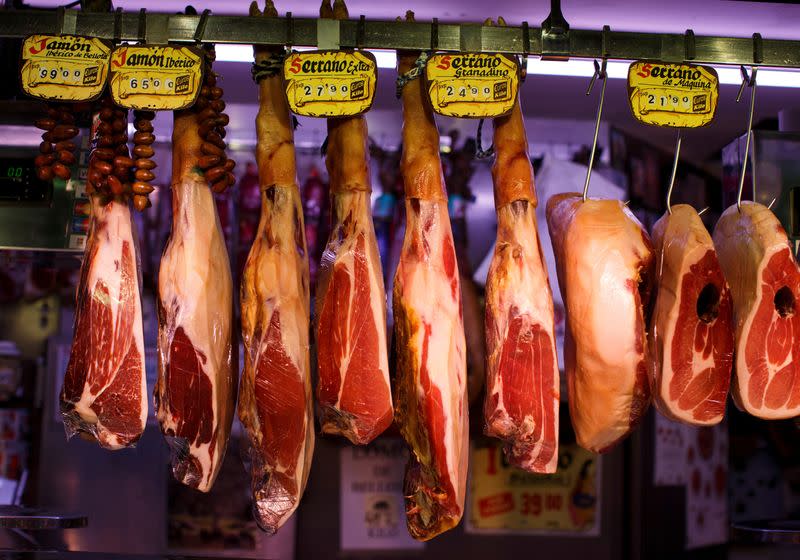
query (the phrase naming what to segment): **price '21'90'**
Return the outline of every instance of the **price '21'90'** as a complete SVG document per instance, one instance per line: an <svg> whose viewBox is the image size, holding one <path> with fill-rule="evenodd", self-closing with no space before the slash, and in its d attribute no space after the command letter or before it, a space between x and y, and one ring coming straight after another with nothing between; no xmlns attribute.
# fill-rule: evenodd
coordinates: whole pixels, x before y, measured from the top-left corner
<svg viewBox="0 0 800 560"><path fill-rule="evenodd" d="M676 109L691 112L693 107L693 98L688 95L683 96L671 95L661 95L647 94L647 105L652 108L668 110L674 110Z"/></svg>

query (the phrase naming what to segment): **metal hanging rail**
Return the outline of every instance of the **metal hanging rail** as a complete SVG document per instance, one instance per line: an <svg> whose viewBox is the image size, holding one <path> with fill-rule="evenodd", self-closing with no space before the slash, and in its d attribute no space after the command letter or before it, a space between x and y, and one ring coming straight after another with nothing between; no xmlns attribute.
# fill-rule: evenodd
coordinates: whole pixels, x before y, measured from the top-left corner
<svg viewBox="0 0 800 560"><path fill-rule="evenodd" d="M545 21L545 29L527 26L511 27L395 21L376 21L352 19L339 21L339 46L347 48L427 50L490 52L540 56L553 59L582 58L602 58L622 60L660 60L668 62L693 62L711 64L800 68L800 41L763 39L757 33L751 38L712 36L696 36L690 30L683 34L665 34L552 28ZM113 40L139 41L157 37L162 41L194 44L201 16L152 13L92 13L68 9L66 18L63 13L31 10L0 10L0 37L22 38L32 34L54 34L67 33ZM209 43L259 44L306 46L317 46L319 20L315 18L265 18L209 15L200 42Z"/></svg>

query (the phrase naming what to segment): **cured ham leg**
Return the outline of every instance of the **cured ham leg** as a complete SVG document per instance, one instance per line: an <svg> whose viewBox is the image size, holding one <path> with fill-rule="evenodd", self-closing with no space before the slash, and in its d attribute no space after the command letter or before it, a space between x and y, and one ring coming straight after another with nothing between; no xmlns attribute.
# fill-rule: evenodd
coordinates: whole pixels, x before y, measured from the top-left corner
<svg viewBox="0 0 800 560"><path fill-rule="evenodd" d="M238 412L249 442L249 465L254 516L262 529L270 533L277 531L297 508L306 485L314 447L314 440L309 347L309 316L310 312L309 273L302 209L297 181L292 122L284 93L283 79L280 73L267 73L259 82L259 111L256 119L257 143L256 151L262 204L258 229L244 269L240 292L245 365L240 390ZM280 55L279 51L257 46L254 50L257 67ZM263 15L274 17L278 14L269 0ZM260 14L254 2L250 9L251 16Z"/></svg>
<svg viewBox="0 0 800 560"><path fill-rule="evenodd" d="M343 435L356 444L368 444L391 424L393 412L389 378L385 295L381 265L370 209L371 182L369 172L366 119L362 116L329 119L326 164L329 173L332 201L332 229L320 265L316 307L316 329L319 378L317 394L322 432ZM338 0L333 5L333 16L344 20L348 14L342 1Z"/></svg>
<svg viewBox="0 0 800 560"><path fill-rule="evenodd" d="M740 213L735 205L725 211L716 225L713 236L721 267L730 286L733 302L733 315L735 323L735 372L731 389L734 400L738 407L755 416L765 419L785 419L800 415L800 316L797 309L797 302L800 297L800 270L793 256L786 233L775 215L765 205L743 200Z"/></svg>
<svg viewBox="0 0 800 560"><path fill-rule="evenodd" d="M557 465L559 393L559 373L555 344L553 302L538 235L535 211L537 201L521 109L518 101L510 115L494 119L494 144L497 155L492 169L498 222L497 243L486 281L486 340L488 352L488 370L484 411L487 434L505 440L505 454L510 463L532 472L554 473Z"/></svg>
<svg viewBox="0 0 800 560"><path fill-rule="evenodd" d="M142 315L140 293L140 274L138 266L138 250L128 203L116 198L104 205L99 196L91 196L92 218L77 293L76 317L72 346L61 395L61 412L68 437L80 432L93 436L102 447L113 450L131 446L139 439L146 426L147 409Z"/></svg>
<svg viewBox="0 0 800 560"><path fill-rule="evenodd" d="M394 283L393 308L398 359L395 392L395 419L412 452L405 474L404 488L408 530L415 539L427 540L457 525L463 513L468 457L468 423L465 340L462 321L459 280L439 154L439 138L429 100L423 90L422 80L417 79L408 83L402 90L403 117L403 150L401 163L406 199L406 230ZM398 70L403 73L411 69L418 54L400 52Z"/></svg>
<svg viewBox="0 0 800 560"><path fill-rule="evenodd" d="M229 260L212 193L198 165L202 153L197 113L191 109L174 114L172 168L172 231L161 260L158 280L159 358L159 375L154 397L161 429L172 450L172 468L175 479L206 493L213 485L226 451L235 405L237 378L232 366L232 283Z"/></svg>
<svg viewBox="0 0 800 560"><path fill-rule="evenodd" d="M650 355L653 362L653 390L655 402L660 412L675 420L698 426L718 424L724 416L733 358L733 328L731 294L719 264L712 240L697 212L690 205L676 205L655 224L652 234L655 256L657 290L650 330Z"/></svg>
<svg viewBox="0 0 800 560"><path fill-rule="evenodd" d="M651 241L639 222L621 201L613 200L582 199L580 194L566 193L550 197L547 206L546 215L556 261L559 284L566 309L565 368L568 384L570 415L579 445L593 452L604 453L626 437L642 418L650 403L645 312L649 299L653 259Z"/></svg>

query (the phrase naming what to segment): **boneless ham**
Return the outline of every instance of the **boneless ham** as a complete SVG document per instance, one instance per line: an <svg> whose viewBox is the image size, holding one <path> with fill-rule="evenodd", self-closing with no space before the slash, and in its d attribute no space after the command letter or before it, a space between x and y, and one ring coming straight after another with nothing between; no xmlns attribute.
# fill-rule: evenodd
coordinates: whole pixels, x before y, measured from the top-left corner
<svg viewBox="0 0 800 560"><path fill-rule="evenodd" d="M497 241L486 284L486 338L488 353L488 368L484 412L487 434L504 439L506 456L511 463L532 472L551 473L556 471L558 440L559 375L555 344L553 302L538 235L535 211L537 201L521 110L518 101L510 115L494 119L494 144L497 155L492 169L498 224Z"/></svg>
<svg viewBox="0 0 800 560"><path fill-rule="evenodd" d="M138 263L138 253L128 201L116 198L104 202L98 194L91 197L91 223L78 286L75 325L72 346L61 395L61 410L67 435L83 433L93 436L103 448L118 449L132 445L139 439L145 427L147 411L142 314L140 294L141 281Z"/></svg>
<svg viewBox="0 0 800 560"><path fill-rule="evenodd" d="M690 205L680 204L672 207L654 226L652 236L655 254L655 275L657 286L654 309L649 330L655 404L660 412L673 419L695 425L712 425L720 422L724 416L733 358L733 330L731 294L719 264L712 240L697 212Z"/></svg>
<svg viewBox="0 0 800 560"><path fill-rule="evenodd" d="M653 255L649 238L639 222L622 202L615 200L582 199L581 194L565 193L551 197L547 205L547 221L556 259L558 279L566 310L565 369L567 377L570 413L578 444L592 452L605 452L623 439L639 422L650 403L645 309L649 300Z"/></svg>
<svg viewBox="0 0 800 560"><path fill-rule="evenodd" d="M202 153L197 113L192 109L175 112L172 141L172 230L161 260L158 279L158 340L159 374L154 396L159 423L172 451L172 468L175 479L206 493L213 485L226 451L235 405L237 378L232 366L232 282L228 256L212 193L197 163Z"/></svg>
<svg viewBox="0 0 800 560"><path fill-rule="evenodd" d="M465 341L462 321L459 280L439 154L439 139L430 104L420 79L414 79L402 89L403 117L403 151L401 165L406 198L406 230L394 283L393 306L398 361L394 400L396 422L412 451L406 470L404 486L408 530L415 539L427 540L455 526L463 515L468 453L468 424ZM402 74L411 69L417 57L416 53L400 53L398 69Z"/></svg>
<svg viewBox="0 0 800 560"><path fill-rule="evenodd" d="M292 122L285 96L280 64L267 64L280 60L280 52L266 47L255 46L256 68L274 68L257 75L259 92L259 109L256 121L257 143L256 151L262 204L258 229L245 266L240 292L245 365L240 389L238 415L247 432L254 515L261 529L272 533L282 526L296 509L306 485L314 447L314 430L310 374L309 331L310 312L309 273L300 193L297 181ZM273 17L278 14L269 0L263 15ZM250 15L258 15L258 9L253 2Z"/></svg>
<svg viewBox="0 0 800 560"><path fill-rule="evenodd" d="M328 136L326 158L332 197L332 228L320 265L315 310L319 382L316 390L322 432L343 435L356 444L369 443L391 424L393 411L389 379L385 295L381 265L370 209L371 184L369 171L367 123L363 116L328 119ZM347 12L343 2L337 0L333 7L333 17L346 18Z"/></svg>
<svg viewBox="0 0 800 560"><path fill-rule="evenodd" d="M731 289L735 330L735 371L731 391L737 406L755 416L766 419L784 419L800 415L800 316L797 312L797 301L800 296L800 270L793 256L786 233L775 215L764 205L744 200L739 211L735 204L725 211L716 225L713 236L722 269Z"/></svg>

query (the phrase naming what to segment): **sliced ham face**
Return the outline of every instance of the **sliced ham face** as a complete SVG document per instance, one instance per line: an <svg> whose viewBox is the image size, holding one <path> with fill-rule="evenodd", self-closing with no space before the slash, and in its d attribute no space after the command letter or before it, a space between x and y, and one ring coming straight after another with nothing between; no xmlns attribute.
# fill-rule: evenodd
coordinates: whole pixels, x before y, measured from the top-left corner
<svg viewBox="0 0 800 560"><path fill-rule="evenodd" d="M250 474L254 516L259 526L268 533L274 533L286 522L298 506L307 482L314 446L314 434L309 345L310 314L309 273L302 207L297 180L292 124L280 74L263 78L259 83L259 110L256 120L257 142L256 154L262 195L259 226L245 266L240 289L244 366L239 396L238 415L246 431L249 451L247 465ZM272 52L265 47L256 47L256 62L264 62ZM273 8L266 15L276 15Z"/></svg>
<svg viewBox="0 0 800 560"><path fill-rule="evenodd" d="M91 224L78 287L75 325L70 357L61 394L61 410L67 436L83 433L93 436L102 447L113 450L131 446L139 439L146 426L147 409L142 315L140 293L140 275L138 267L138 250L128 203L114 199L106 204L93 195Z"/></svg>
<svg viewBox="0 0 800 560"><path fill-rule="evenodd" d="M693 206L680 204L672 207L672 214L666 213L654 226L652 236L655 253L655 270L657 286L654 309L649 330L653 378L653 395L659 411L672 419L697 426L718 424L724 416L733 360L733 325L730 289L723 275L711 237Z"/></svg>
<svg viewBox="0 0 800 560"><path fill-rule="evenodd" d="M735 370L731 390L735 402L740 409L762 419L785 419L800 415L800 315L797 308L800 297L800 270L792 254L786 233L775 215L766 207L758 203L743 201L740 212L735 205L725 211L715 227L713 238L724 274L731 288L735 329Z"/></svg>
<svg viewBox="0 0 800 560"><path fill-rule="evenodd" d="M565 193L550 198L547 205L547 221L556 259L558 278L566 309L567 329L564 351L571 419L579 445L593 452L605 452L626 437L642 418L650 403L645 312L649 299L653 258L651 242L641 225L622 202L615 200L582 199L578 193Z"/></svg>
<svg viewBox="0 0 800 560"><path fill-rule="evenodd" d="M362 116L344 119L329 119L326 164L329 172L332 200L332 228L320 266L316 307L316 329L319 382L316 388L322 432L343 435L356 444L368 444L391 424L393 411L389 378L386 326L386 309L382 270L370 210L370 181L369 176L366 120Z"/></svg>
<svg viewBox="0 0 800 560"><path fill-rule="evenodd" d="M407 523L410 534L418 540L427 540L457 525L463 514L468 458L468 416L466 386L466 358L459 279L439 153L439 139L428 98L423 92L421 80L415 79L403 88L402 97L404 119L402 169L406 199L406 229L398 267L394 281L393 307L397 356L397 376L394 395L395 419L411 451L404 482ZM399 70L404 73L413 66L416 56L407 54L400 57Z"/></svg>
<svg viewBox="0 0 800 560"><path fill-rule="evenodd" d="M200 156L197 118L193 111L176 112L173 133L172 231L161 260L158 282L159 356L159 375L154 397L159 423L172 452L172 470L176 480L206 493L212 487L225 454L234 411L238 377L232 366L232 282L227 251L211 190L195 164Z"/></svg>
<svg viewBox="0 0 800 560"><path fill-rule="evenodd" d="M514 465L532 472L554 473L557 465L559 393L559 373L555 344L552 296L539 242L535 212L536 196L533 187L533 172L527 152L527 144L520 107L516 105L510 116L495 119L494 143L497 156L493 169L498 225L497 240L486 283L486 339L488 354L487 380L484 413L487 434L504 440L506 457Z"/></svg>

